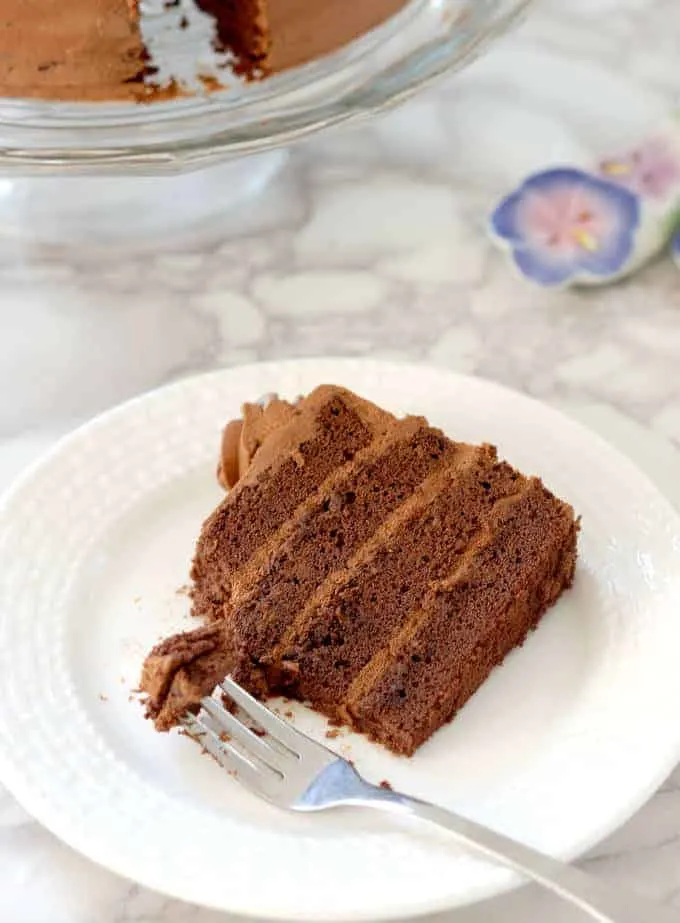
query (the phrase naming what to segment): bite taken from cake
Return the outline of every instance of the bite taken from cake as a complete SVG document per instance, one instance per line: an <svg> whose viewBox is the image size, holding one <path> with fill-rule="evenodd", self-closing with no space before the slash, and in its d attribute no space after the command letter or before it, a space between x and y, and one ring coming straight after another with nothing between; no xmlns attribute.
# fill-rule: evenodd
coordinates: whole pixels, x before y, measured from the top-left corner
<svg viewBox="0 0 680 923"><path fill-rule="evenodd" d="M555 497L538 478L525 476L497 457L495 447L454 442L420 416L397 417L340 386L322 385L293 404L275 397L243 407L243 418L225 426L217 475L228 494L203 525L192 566L194 614L202 621L199 628L162 640L145 659L141 682L148 715L162 732L178 724L228 674L260 699L282 694L305 702L334 721L348 725L399 754L410 755L446 722L450 721L512 649L520 645L574 579L579 523L570 505Z"/></svg>

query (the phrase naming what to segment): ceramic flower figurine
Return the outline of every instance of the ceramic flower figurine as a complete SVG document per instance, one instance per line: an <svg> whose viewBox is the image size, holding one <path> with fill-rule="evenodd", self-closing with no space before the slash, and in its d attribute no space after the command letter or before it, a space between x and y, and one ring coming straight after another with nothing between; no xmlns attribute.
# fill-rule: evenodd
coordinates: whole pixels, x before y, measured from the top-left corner
<svg viewBox="0 0 680 923"><path fill-rule="evenodd" d="M543 285L559 285L571 281L587 281L592 278L613 278L628 263L634 246L634 238L640 222L640 206L636 196L623 187L576 169L556 169L533 175L501 203L492 216L492 229L495 236L509 247L517 266L525 276Z"/></svg>
<svg viewBox="0 0 680 923"><path fill-rule="evenodd" d="M640 196L652 199L663 200L670 195L674 196L680 188L680 151L674 149L667 137L660 136L650 139L637 148L620 156L603 160L600 164L600 171L603 176L610 178Z"/></svg>
<svg viewBox="0 0 680 923"><path fill-rule="evenodd" d="M498 204L490 219L490 230L495 241L507 251L524 277L542 286L563 286L571 284L601 284L614 281L629 274L660 252L674 235L673 254L680 265L680 127L671 122L663 131L621 155L602 158L593 170L570 167L553 168L531 175Z"/></svg>

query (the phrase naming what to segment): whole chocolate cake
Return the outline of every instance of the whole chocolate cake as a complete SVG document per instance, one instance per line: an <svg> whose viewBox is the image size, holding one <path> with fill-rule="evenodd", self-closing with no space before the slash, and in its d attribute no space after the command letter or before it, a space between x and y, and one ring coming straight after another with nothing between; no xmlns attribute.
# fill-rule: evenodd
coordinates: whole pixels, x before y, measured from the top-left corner
<svg viewBox="0 0 680 923"><path fill-rule="evenodd" d="M194 611L204 622L199 629L163 640L146 658L142 679L149 714L160 731L171 727L228 673L261 698L280 693L303 700L328 716L365 733L397 753L410 754L463 706L499 663L516 647L573 580L578 526L572 508L552 495L537 478L527 478L499 459L493 447L455 443L420 417L398 418L342 388L322 385L295 405L273 398L265 406L245 405L243 418L225 428L218 476L231 491L203 526L192 568Z"/></svg>
<svg viewBox="0 0 680 923"><path fill-rule="evenodd" d="M139 27L143 6L138 0L2 0L0 7L0 97L30 97L55 100L148 100L169 98L178 87L165 87L165 94L152 84L154 70ZM195 0L197 6L214 18L216 48L230 52L234 71L248 77L265 77L311 61L335 51L384 22L406 5L407 0L274 0ZM179 0L165 0L166 9L179 5Z"/></svg>

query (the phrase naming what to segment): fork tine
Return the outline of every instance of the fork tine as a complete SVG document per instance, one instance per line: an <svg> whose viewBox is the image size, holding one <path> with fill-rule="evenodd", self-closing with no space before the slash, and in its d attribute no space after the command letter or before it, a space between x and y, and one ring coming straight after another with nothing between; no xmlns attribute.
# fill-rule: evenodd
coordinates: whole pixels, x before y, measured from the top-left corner
<svg viewBox="0 0 680 923"><path fill-rule="evenodd" d="M251 754L277 772L283 771L286 761L292 757L286 749L283 753L278 747L276 750L241 722L212 697L205 697L201 702L202 707L219 727L244 746L249 755Z"/></svg>
<svg viewBox="0 0 680 923"><path fill-rule="evenodd" d="M327 755L331 752L322 745L313 740L292 727L264 706L229 677L219 685L222 689L243 711L275 739L281 743L295 756L299 757L303 755L306 749L309 754L320 755Z"/></svg>
<svg viewBox="0 0 680 923"><path fill-rule="evenodd" d="M272 797L272 785L277 785L280 781L280 776L275 771L265 767L260 768L252 763L241 753L227 742L221 740L219 736L196 716L188 712L181 721L187 733L215 758L226 769L236 772L239 780L257 794L266 797Z"/></svg>

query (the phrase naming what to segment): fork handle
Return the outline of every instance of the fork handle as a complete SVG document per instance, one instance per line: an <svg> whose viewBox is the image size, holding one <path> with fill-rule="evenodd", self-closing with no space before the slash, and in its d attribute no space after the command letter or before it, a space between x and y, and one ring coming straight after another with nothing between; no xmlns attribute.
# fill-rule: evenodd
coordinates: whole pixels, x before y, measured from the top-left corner
<svg viewBox="0 0 680 923"><path fill-rule="evenodd" d="M459 840L479 852L523 874L578 908L600 923L680 923L680 913L659 905L650 903L640 897L611 887L594 877L481 825L432 804L394 792L369 786L373 790L360 804L414 816L448 830Z"/></svg>

